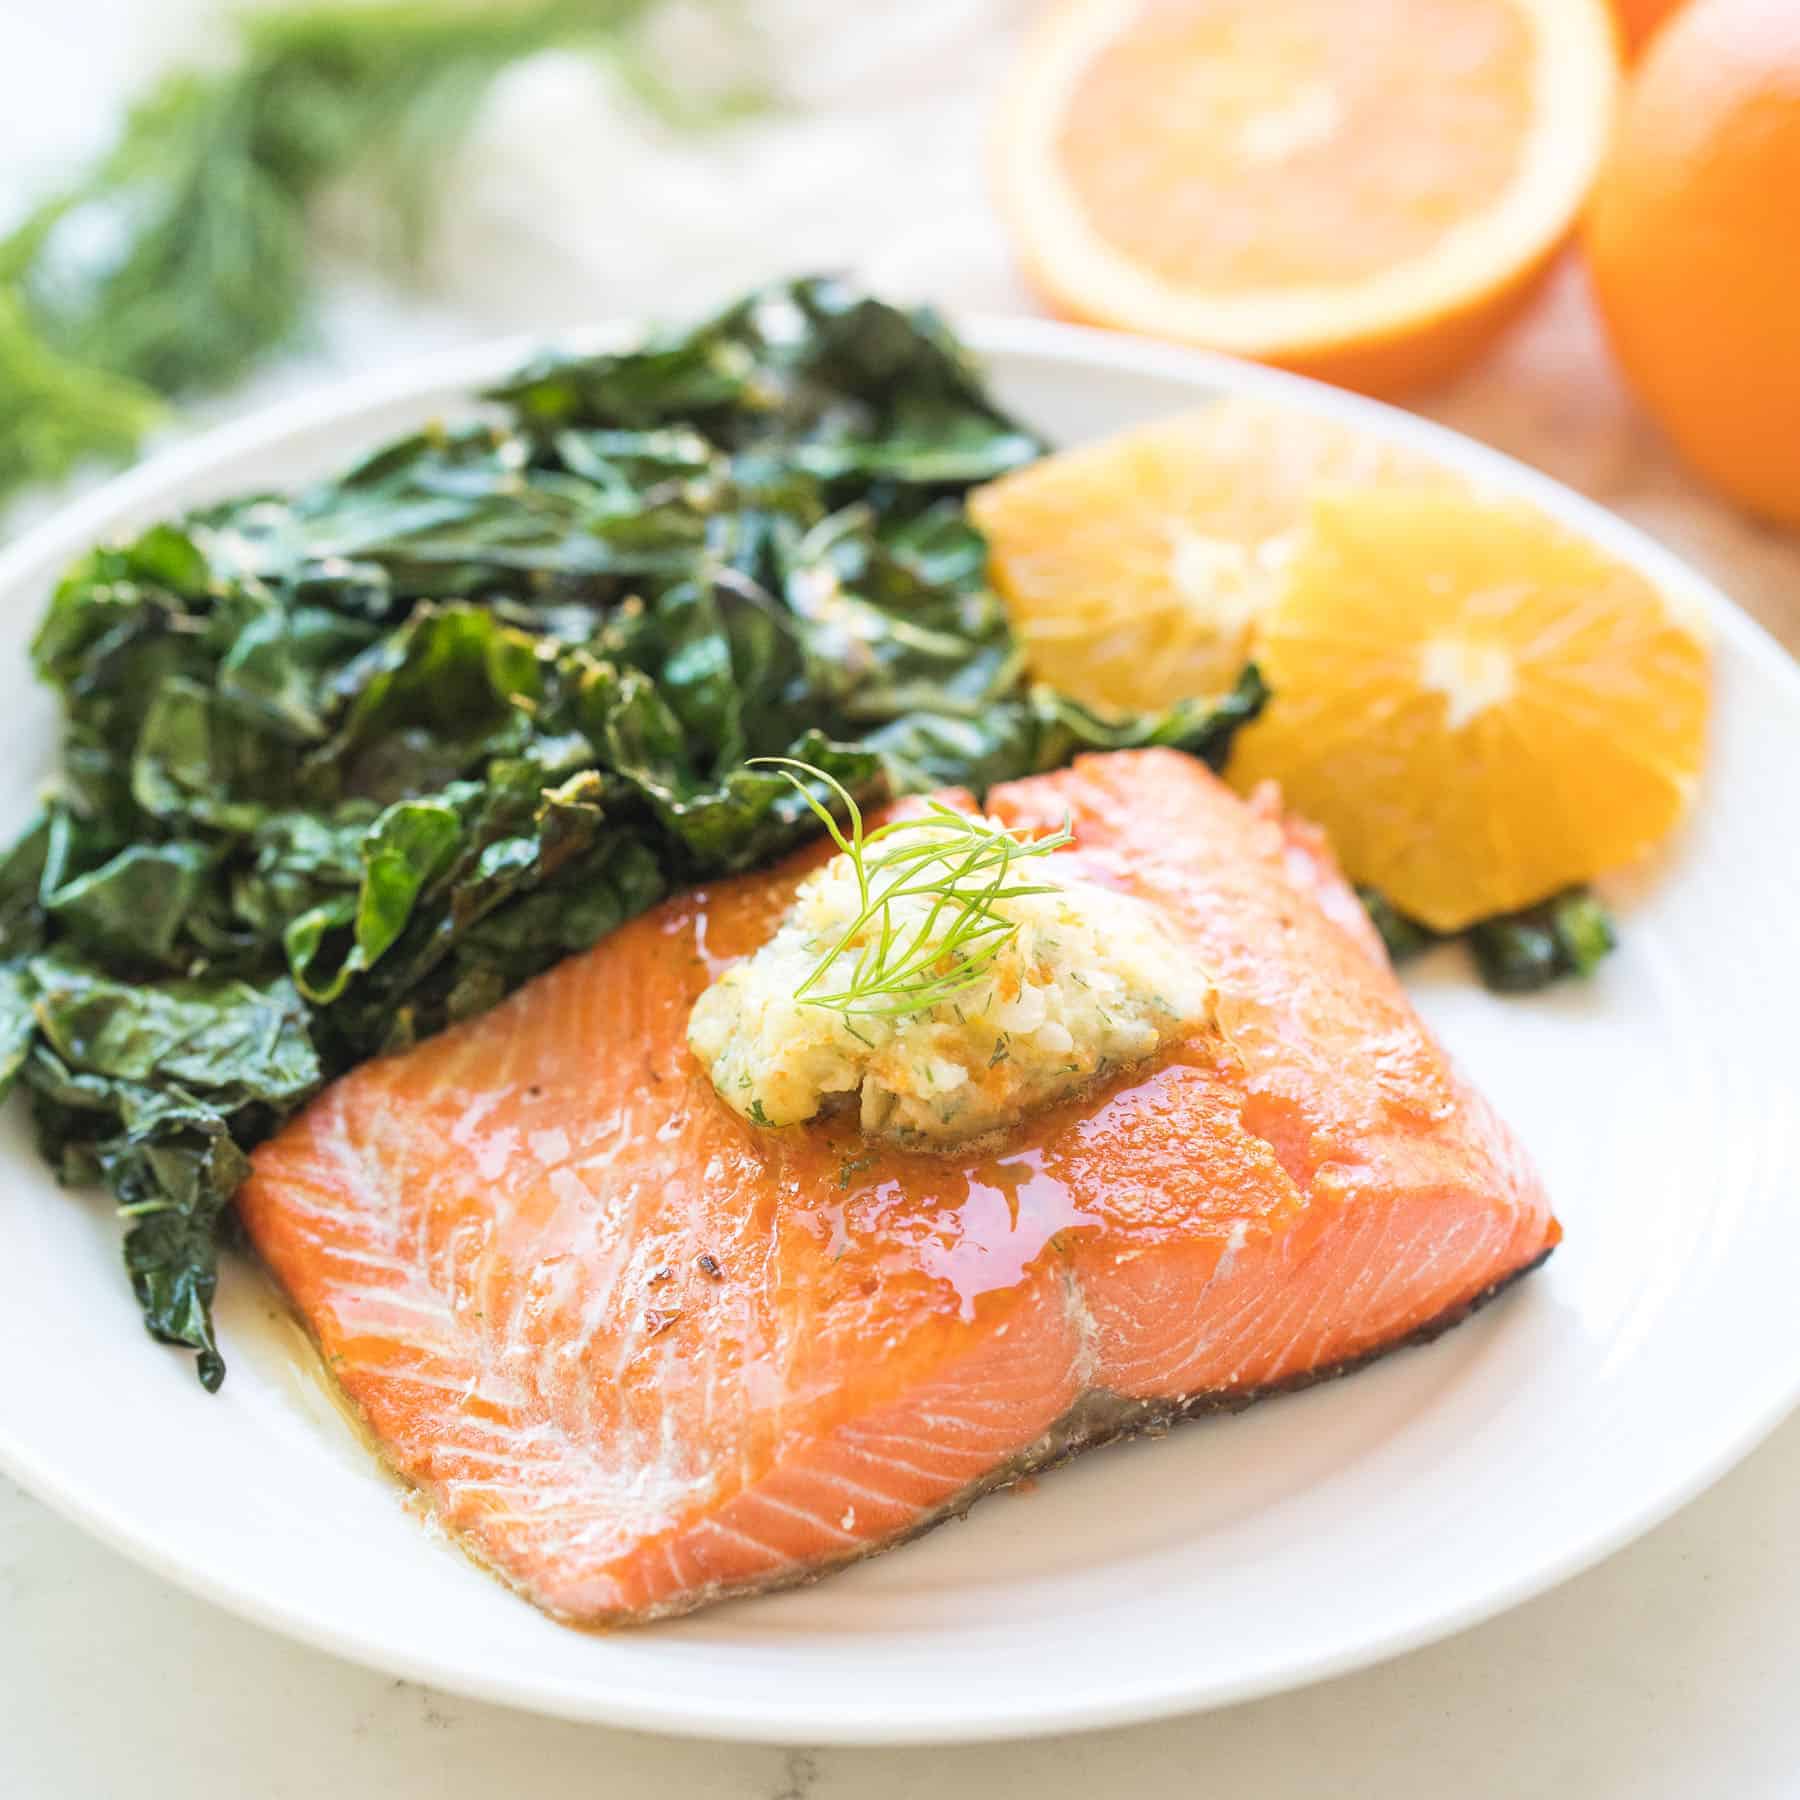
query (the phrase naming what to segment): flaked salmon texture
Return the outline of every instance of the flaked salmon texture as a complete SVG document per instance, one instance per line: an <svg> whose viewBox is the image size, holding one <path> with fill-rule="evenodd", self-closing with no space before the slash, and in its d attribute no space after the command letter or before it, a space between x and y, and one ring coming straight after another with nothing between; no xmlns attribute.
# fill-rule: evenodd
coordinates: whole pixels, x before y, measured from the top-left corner
<svg viewBox="0 0 1800 1800"><path fill-rule="evenodd" d="M1246 805L1190 758L1157 750L1108 754L992 791L987 809L1015 827L1072 821L1081 872L1157 903L1218 987L1215 1023L1173 1052L1023 1123L1002 1142L931 1155L865 1141L848 1118L761 1131L725 1107L683 1041L689 1007L714 974L764 941L817 852L665 903L467 1025L345 1076L256 1154L241 1216L387 1458L472 1553L550 1614L581 1623L634 1623L809 1578L914 1535L984 1492L1099 1441L1321 1378L1447 1326L1547 1255L1561 1233L1523 1152L1421 1024L1316 834L1282 818L1271 796Z"/></svg>

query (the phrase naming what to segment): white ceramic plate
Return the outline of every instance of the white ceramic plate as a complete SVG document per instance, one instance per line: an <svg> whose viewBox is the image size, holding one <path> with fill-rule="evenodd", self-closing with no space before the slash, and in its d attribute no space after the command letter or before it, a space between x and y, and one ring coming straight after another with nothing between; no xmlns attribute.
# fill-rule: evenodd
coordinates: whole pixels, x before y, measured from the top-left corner
<svg viewBox="0 0 1800 1800"><path fill-rule="evenodd" d="M1339 1384L1092 1456L909 1547L807 1590L738 1603L651 1630L595 1637L556 1627L426 1533L332 1408L260 1277L230 1270L219 1314L232 1372L218 1398L201 1393L186 1356L150 1347L127 1299L108 1209L57 1192L13 1116L0 1134L7 1300L0 1308L0 1465L128 1555L239 1612L341 1654L452 1690L559 1714L679 1732L811 1742L950 1740L1090 1727L1231 1701L1343 1671L1454 1631L1546 1588L1643 1532L1753 1448L1800 1395L1792 1283L1800 1261L1800 1144L1793 1084L1800 956L1791 921L1800 879L1800 672L1758 629L1670 556L1616 520L1508 460L1402 414L1260 370L1051 325L1009 322L972 330L1007 403L1067 443L1235 389L1264 392L1406 439L1543 506L1708 609L1718 627L1718 729L1697 822L1660 868L1621 891L1625 946L1590 987L1517 1002L1486 996L1452 952L1422 967L1413 983L1427 1014L1540 1159L1568 1235L1547 1269L1463 1329ZM208 438L118 481L0 558L0 821L10 828L53 760L54 714L27 678L23 647L56 570L95 538L225 493L313 474L448 407L513 365L524 347L505 343L326 395Z"/></svg>

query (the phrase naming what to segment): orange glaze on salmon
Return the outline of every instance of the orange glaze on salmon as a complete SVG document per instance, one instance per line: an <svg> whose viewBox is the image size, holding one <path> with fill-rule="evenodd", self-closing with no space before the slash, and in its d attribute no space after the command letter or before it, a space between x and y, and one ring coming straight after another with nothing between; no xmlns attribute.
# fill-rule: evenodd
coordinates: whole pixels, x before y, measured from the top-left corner
<svg viewBox="0 0 1800 1800"><path fill-rule="evenodd" d="M759 1131L723 1105L683 1042L689 1007L715 972L764 941L817 852L665 903L467 1025L350 1073L256 1154L241 1215L385 1452L473 1553L551 1614L579 1622L632 1622L811 1576L912 1534L986 1489L1106 1437L1315 1377L1451 1321L1549 1252L1560 1232L1516 1144L1420 1023L1314 833L1282 823L1270 797L1246 807L1196 762L1169 750L1086 757L1070 770L994 789L987 809L1012 825L1072 822L1084 872L1161 904L1219 987L1218 1027L981 1147L932 1156L864 1141L848 1119Z"/></svg>

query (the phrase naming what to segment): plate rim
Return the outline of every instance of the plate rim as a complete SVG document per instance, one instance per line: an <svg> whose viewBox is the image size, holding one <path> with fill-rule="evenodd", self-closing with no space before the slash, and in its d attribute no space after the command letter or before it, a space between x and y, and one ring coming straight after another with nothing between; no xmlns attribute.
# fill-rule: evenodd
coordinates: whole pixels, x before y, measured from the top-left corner
<svg viewBox="0 0 1800 1800"><path fill-rule="evenodd" d="M673 1696L511 1675L370 1642L353 1628L314 1619L171 1551L128 1511L74 1477L0 1418L0 1472L105 1544L177 1586L238 1616L350 1662L483 1701L574 1720L712 1739L866 1745L995 1741L1119 1726L1239 1703L1364 1668L1467 1630L1580 1574L1665 1520L1750 1454L1800 1403L1799 1355L1791 1372L1707 1454L1595 1530L1451 1607L1422 1608L1416 1618L1342 1648L1322 1650L1234 1680L1172 1678L1127 1696L1084 1699L1052 1695L979 1701L931 1716L877 1704L856 1715L799 1704L776 1715L719 1696L697 1705ZM1800 715L1800 663L1715 584L1644 530L1536 469L1453 429L1382 402L1235 358L1051 321L957 312L951 320L980 358L1034 358L1166 383L1170 390L1264 393L1323 415L1374 428L1532 502L1665 585L1699 601L1716 636L1791 696ZM547 345L588 352L629 342L643 326L618 320L573 332L514 334L404 360L376 373L333 380L172 445L57 510L0 552L0 595L163 503L163 496L242 461L436 392L476 393Z"/></svg>

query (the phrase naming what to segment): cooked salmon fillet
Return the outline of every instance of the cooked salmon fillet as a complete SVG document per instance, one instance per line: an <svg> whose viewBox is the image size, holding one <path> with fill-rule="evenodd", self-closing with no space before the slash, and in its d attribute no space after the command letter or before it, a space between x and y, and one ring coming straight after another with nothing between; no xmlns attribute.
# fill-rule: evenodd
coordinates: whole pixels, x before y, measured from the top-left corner
<svg viewBox="0 0 1800 1800"><path fill-rule="evenodd" d="M818 1574L916 1533L987 1490L1097 1441L1318 1378L1451 1323L1549 1253L1560 1232L1526 1158L1415 1014L1315 833L1283 821L1269 796L1247 807L1191 758L1155 750L1086 757L1067 771L996 788L987 809L1012 825L1072 823L1081 872L1159 904L1219 991L1216 1024L1178 1050L1024 1122L1007 1140L937 1155L873 1144L847 1118L759 1130L723 1105L684 1042L689 1007L713 976L766 939L818 852L666 902L468 1024L345 1076L259 1151L239 1205L245 1224L388 1459L475 1555L549 1613L577 1622L636 1622Z"/></svg>

